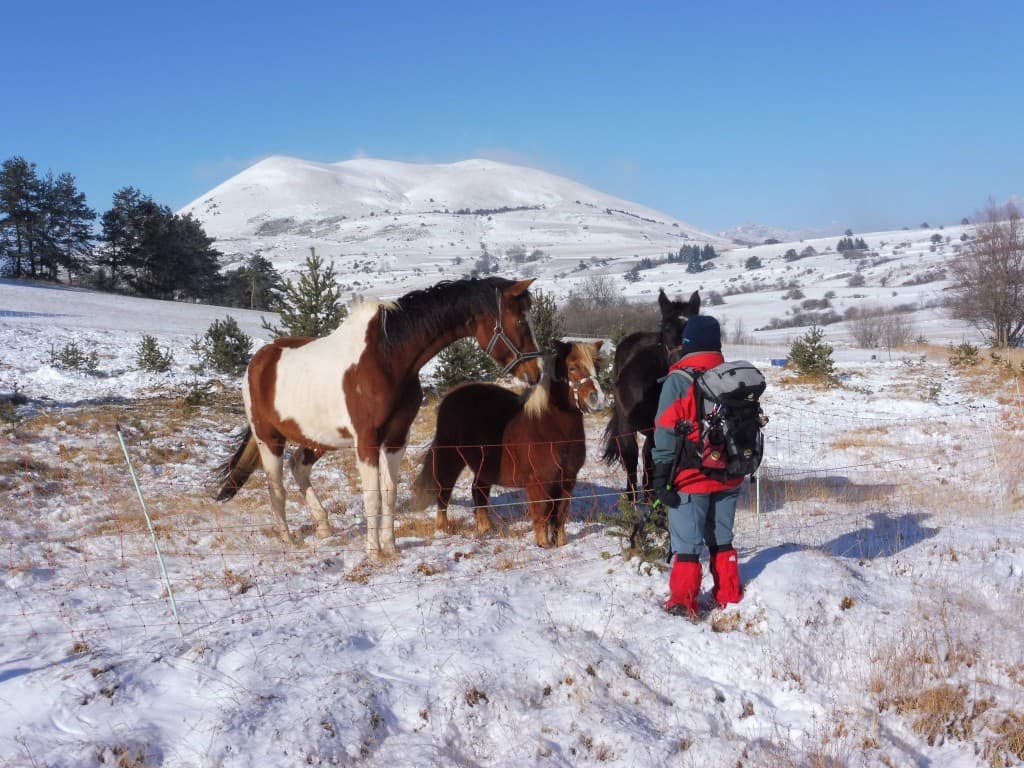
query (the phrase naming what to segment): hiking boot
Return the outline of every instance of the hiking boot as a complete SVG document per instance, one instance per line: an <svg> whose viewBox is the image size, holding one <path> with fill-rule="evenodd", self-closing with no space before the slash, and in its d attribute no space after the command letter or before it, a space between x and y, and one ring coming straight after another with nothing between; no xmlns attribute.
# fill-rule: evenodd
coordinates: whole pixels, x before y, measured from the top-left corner
<svg viewBox="0 0 1024 768"><path fill-rule="evenodd" d="M678 553L675 557L669 581L669 587L670 595L664 606L665 611L675 613L676 609L682 610L691 615L696 615L698 611L697 597L700 591L702 572L700 562L694 559L681 560Z"/></svg>
<svg viewBox="0 0 1024 768"><path fill-rule="evenodd" d="M743 593L738 570L738 558L735 549L731 548L712 552L710 568L714 584L712 594L715 603L724 606L728 604L740 602Z"/></svg>

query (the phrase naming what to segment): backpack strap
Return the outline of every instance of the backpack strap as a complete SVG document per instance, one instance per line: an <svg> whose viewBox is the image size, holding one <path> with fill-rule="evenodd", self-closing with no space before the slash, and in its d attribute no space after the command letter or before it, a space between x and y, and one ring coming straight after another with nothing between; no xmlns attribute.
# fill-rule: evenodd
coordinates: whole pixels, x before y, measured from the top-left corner
<svg viewBox="0 0 1024 768"><path fill-rule="evenodd" d="M701 463L701 445L700 438L695 442L690 439L688 434L678 434L680 451L677 455L674 470L682 469L699 468ZM696 417L698 422L692 426L697 429L698 435L702 435L702 427L701 423L705 415L703 401L696 384L701 372L691 368L677 368L669 371L665 378L669 378L675 374L682 376L687 382L687 390L692 390L697 410Z"/></svg>

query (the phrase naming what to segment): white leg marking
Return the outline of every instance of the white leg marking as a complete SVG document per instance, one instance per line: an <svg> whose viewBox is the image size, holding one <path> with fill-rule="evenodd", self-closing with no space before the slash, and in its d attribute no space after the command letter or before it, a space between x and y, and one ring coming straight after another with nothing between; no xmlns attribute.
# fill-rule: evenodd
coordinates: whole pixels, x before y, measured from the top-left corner
<svg viewBox="0 0 1024 768"><path fill-rule="evenodd" d="M382 511L381 545L386 555L397 555L394 527L394 515L397 497L397 486L400 467L404 451L404 446L395 450L389 450L382 448L380 452L380 464Z"/></svg>
<svg viewBox="0 0 1024 768"><path fill-rule="evenodd" d="M279 535L284 542L290 544L297 544L297 541L288 529L285 512L285 490L283 482L283 457L275 455L264 442L257 439L257 443L263 467L266 472L272 510L277 519L277 526Z"/></svg>
<svg viewBox="0 0 1024 768"><path fill-rule="evenodd" d="M373 559L380 559L381 553L381 543L379 538L381 505L380 480L380 472L377 466L356 459L362 483L366 525L366 550L367 556Z"/></svg>
<svg viewBox="0 0 1024 768"><path fill-rule="evenodd" d="M291 457L291 469L298 486L300 493L304 495L307 505L316 524L316 533L319 538L327 538L333 534L333 530L328 518L328 514L322 505L315 491L310 484L310 478L312 465L303 463L302 459L303 455L303 450L296 450Z"/></svg>

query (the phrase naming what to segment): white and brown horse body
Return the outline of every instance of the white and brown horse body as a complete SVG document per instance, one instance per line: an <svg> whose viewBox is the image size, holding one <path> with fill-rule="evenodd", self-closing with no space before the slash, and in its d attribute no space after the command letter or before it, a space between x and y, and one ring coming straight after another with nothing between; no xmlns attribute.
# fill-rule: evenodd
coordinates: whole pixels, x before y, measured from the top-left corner
<svg viewBox="0 0 1024 768"><path fill-rule="evenodd" d="M530 282L491 278L441 283L425 290L412 292L393 303L367 302L357 305L336 331L323 338L281 338L259 349L250 362L242 388L249 429L234 456L222 467L218 500L230 499L260 462L267 473L271 503L282 539L295 542L286 523L283 477L284 448L288 442L297 446L291 458L292 472L316 522L317 536L326 537L333 533L328 517L309 481L312 464L328 451L354 445L362 485L367 527L366 550L371 557L395 554L394 515L399 467L410 427L422 401L418 372L431 357L456 339L472 336L506 369L534 382L540 377L537 349L528 320Z"/></svg>

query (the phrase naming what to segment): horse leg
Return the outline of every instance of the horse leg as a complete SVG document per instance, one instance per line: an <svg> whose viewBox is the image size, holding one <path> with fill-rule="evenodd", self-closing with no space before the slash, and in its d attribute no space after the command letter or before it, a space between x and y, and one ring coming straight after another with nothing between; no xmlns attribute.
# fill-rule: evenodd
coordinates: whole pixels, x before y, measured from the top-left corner
<svg viewBox="0 0 1024 768"><path fill-rule="evenodd" d="M404 445L396 448L381 448L379 461L380 473L382 513L380 536L380 543L384 556L393 557L398 555L395 539L394 518L397 496L397 485L401 461L404 453Z"/></svg>
<svg viewBox="0 0 1024 768"><path fill-rule="evenodd" d="M333 535L333 530L328 518L328 514L322 505L315 491L310 485L310 475L313 464L322 456L324 452L306 448L299 448L291 454L291 470L301 493L305 497L307 505L316 524L316 536L322 539Z"/></svg>
<svg viewBox="0 0 1024 768"><path fill-rule="evenodd" d="M559 498L554 502L552 518L552 532L551 537L555 546L560 547L567 543L567 536L565 527L571 506L571 499L574 486L574 481L564 481L557 491Z"/></svg>
<svg viewBox="0 0 1024 768"><path fill-rule="evenodd" d="M290 532L287 525L285 510L285 502L286 494L283 481L283 456L284 444L282 440L271 444L257 437L257 443L263 467L267 475L269 492L272 510L276 518L276 526L280 537L285 544L297 545L298 541Z"/></svg>
<svg viewBox="0 0 1024 768"><path fill-rule="evenodd" d="M543 548L549 548L553 545L550 536L550 523L553 512L553 503L543 486L537 485L531 485L526 488L527 505L534 529L536 544Z"/></svg>
<svg viewBox="0 0 1024 768"><path fill-rule="evenodd" d="M381 498L380 483L380 471L377 464L366 461L359 457L357 463L363 489L363 494L366 528L366 551L367 557L373 560L382 560L381 552L380 531Z"/></svg>
<svg viewBox="0 0 1024 768"><path fill-rule="evenodd" d="M447 509L454 491L454 487L465 465L463 458L458 452L447 447L435 447L431 459L433 463L433 476L437 486L437 510L435 520L435 532L450 534L451 529L447 515Z"/></svg>
<svg viewBox="0 0 1024 768"><path fill-rule="evenodd" d="M482 536L491 532L492 528L489 515L489 493L492 486L488 483L478 483L478 476L474 476L472 491L474 502L474 513L476 525L476 531L477 535Z"/></svg>
<svg viewBox="0 0 1024 768"><path fill-rule="evenodd" d="M654 435L653 430L649 432L644 432L643 457L642 489L645 501L653 501L653 489L652 484Z"/></svg>
<svg viewBox="0 0 1024 768"><path fill-rule="evenodd" d="M626 474L627 484L626 491L631 500L636 500L637 486L637 473L639 457L639 448L635 433L619 435L621 461Z"/></svg>

